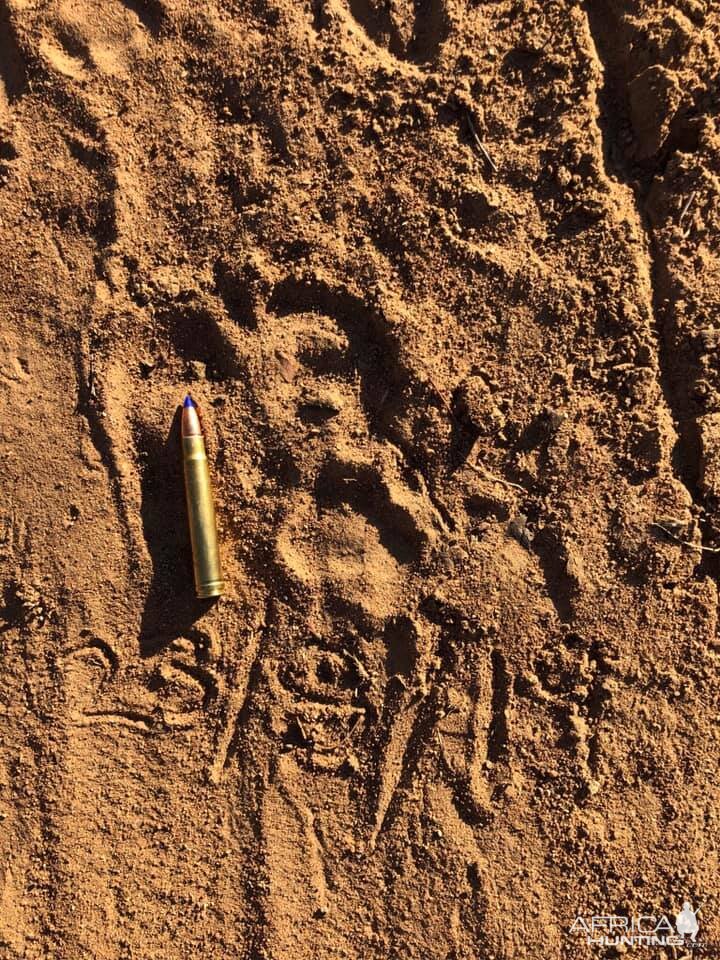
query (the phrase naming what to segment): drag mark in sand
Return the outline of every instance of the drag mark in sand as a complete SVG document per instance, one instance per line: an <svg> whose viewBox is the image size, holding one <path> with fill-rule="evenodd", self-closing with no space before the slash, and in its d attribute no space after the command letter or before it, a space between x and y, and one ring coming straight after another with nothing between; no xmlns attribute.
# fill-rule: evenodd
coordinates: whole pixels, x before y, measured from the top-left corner
<svg viewBox="0 0 720 960"><path fill-rule="evenodd" d="M677 362L676 352L682 334L678 327L672 303L672 287L666 260L658 246L648 219L647 202L636 183L631 184L624 167L634 160L626 155L626 148L619 143L615 129L626 117L630 85L634 78L628 68L627 57L621 59L622 67L612 65L610 52L616 41L608 21L610 15L599 2L587 2L585 6L587 40L585 46L599 82L595 83L596 109L596 122L602 137L605 172L608 182L623 189L632 200L636 230L641 246L635 257L637 268L647 290L646 305L655 339L659 380L663 395L674 429L676 444L671 456L674 474L687 490L692 500L702 511L706 507L699 484L702 467L702 442L697 418L688 414L689 385L693 379L692 371ZM644 175L654 177L661 175L669 161L670 155L653 162L651 172ZM612 123L609 112L610 86L615 90L615 113L619 104L622 115Z"/></svg>

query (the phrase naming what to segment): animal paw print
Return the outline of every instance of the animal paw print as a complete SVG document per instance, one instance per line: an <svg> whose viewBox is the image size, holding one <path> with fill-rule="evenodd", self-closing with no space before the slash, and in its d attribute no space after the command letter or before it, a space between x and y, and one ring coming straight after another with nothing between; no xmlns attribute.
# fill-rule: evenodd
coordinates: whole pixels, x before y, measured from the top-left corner
<svg viewBox="0 0 720 960"><path fill-rule="evenodd" d="M276 556L281 567L290 578L380 621L392 615L403 605L407 579L415 574L436 536L433 509L422 491L409 488L401 453L370 423L384 390L382 365L387 362L386 350L375 339L363 305L347 302L347 309L328 315L335 299L322 285L317 291L323 304L313 311L303 298L293 306L275 301L279 312L264 340L273 345L263 369L268 370L261 397L268 419L287 454L294 460L297 473L276 538Z"/></svg>
<svg viewBox="0 0 720 960"><path fill-rule="evenodd" d="M403 489L393 473L391 459L378 451L373 462L355 455L330 455L321 468L312 493L297 493L277 534L276 546L278 561L292 578L331 597L335 596L371 617L385 619L403 605L406 576L419 562L433 535L427 521L427 506L419 496ZM384 460L385 469L382 473L377 466Z"/></svg>
<svg viewBox="0 0 720 960"><path fill-rule="evenodd" d="M428 63L436 58L442 44L448 37L451 27L450 9L446 0L347 0L347 5L341 0L324 0L319 19L322 26L333 26L351 39L360 31L364 37L372 43L381 55L390 55L398 60L418 64Z"/></svg>
<svg viewBox="0 0 720 960"><path fill-rule="evenodd" d="M147 57L152 36L157 30L156 18L139 4L128 2L98 3L93 13L70 2L61 2L55 8L48 21L53 29L42 37L39 48L41 55L51 69L72 80L88 80L96 73L110 77L128 78L134 61Z"/></svg>
<svg viewBox="0 0 720 960"><path fill-rule="evenodd" d="M384 429L380 413L390 388L412 376L394 356L383 326L366 305L343 288L316 281L307 285L288 279L277 284L257 337L263 354L258 381L258 399L271 428L275 457L287 466L282 512L274 534L273 592L281 582L300 599L292 608L280 603L272 628L272 642L278 649L277 659L269 660L267 673L276 709L272 727L309 767L353 776L374 766L377 750L364 752L370 741L384 740L388 771L374 777L384 784L378 793L380 807L392 797L405 742L412 732L402 726L415 711L402 711L402 724L395 730L396 690L403 690L413 697L422 686L415 674L425 673L430 642L421 623L402 630L398 625L416 595L416 587L441 527L429 497ZM405 655L407 645L417 648L415 656Z"/></svg>

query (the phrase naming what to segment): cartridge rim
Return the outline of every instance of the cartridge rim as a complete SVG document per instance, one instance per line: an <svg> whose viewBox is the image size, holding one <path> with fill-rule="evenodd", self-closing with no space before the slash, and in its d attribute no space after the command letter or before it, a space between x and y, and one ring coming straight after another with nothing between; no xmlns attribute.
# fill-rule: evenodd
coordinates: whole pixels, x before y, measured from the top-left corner
<svg viewBox="0 0 720 960"><path fill-rule="evenodd" d="M224 588L224 580L212 580L197 585L196 591L198 598L208 598L222 595Z"/></svg>

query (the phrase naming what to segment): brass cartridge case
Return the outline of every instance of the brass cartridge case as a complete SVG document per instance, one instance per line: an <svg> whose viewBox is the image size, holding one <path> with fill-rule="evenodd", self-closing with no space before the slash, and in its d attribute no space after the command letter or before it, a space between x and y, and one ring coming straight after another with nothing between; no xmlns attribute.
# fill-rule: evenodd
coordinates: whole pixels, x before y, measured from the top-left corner
<svg viewBox="0 0 720 960"><path fill-rule="evenodd" d="M209 469L204 440L202 433L182 437L183 458L187 507L192 548L195 586L198 598L207 598L221 595L224 588L219 552L215 513Z"/></svg>

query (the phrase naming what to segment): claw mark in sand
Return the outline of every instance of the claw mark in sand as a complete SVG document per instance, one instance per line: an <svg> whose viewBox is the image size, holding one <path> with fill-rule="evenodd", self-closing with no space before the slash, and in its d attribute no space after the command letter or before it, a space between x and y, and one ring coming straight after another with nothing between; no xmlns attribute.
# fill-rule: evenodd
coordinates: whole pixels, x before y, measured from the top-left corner
<svg viewBox="0 0 720 960"><path fill-rule="evenodd" d="M309 926L328 913L328 903L324 859L313 812L303 803L295 798L284 784L285 778L281 759L275 774L274 782L270 784L263 800L262 827L266 845L266 861L269 877L268 903L266 908L272 941L278 956L294 956L303 959L313 956L312 947L308 941ZM298 953L298 942L306 942L307 948Z"/></svg>
<svg viewBox="0 0 720 960"><path fill-rule="evenodd" d="M230 684L225 696L224 719L217 738L214 758L207 775L210 783L215 785L221 782L223 774L234 751L238 730L252 684L259 646L259 639L255 634L246 652L245 663L240 665L235 680Z"/></svg>

